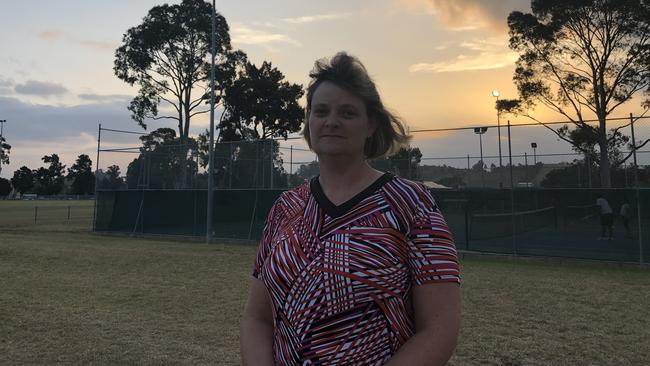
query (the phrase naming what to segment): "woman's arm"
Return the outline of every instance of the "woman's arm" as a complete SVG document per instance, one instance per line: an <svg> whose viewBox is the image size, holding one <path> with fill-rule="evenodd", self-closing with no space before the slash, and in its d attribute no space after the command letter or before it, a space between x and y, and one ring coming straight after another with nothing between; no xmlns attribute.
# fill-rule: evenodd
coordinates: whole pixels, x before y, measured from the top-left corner
<svg viewBox="0 0 650 366"><path fill-rule="evenodd" d="M398 351L385 366L407 365L412 366L440 366L445 365L453 353L456 346L460 325L460 286L456 283L437 283L417 286L413 288L413 303L415 315L415 333Z"/></svg>
<svg viewBox="0 0 650 366"><path fill-rule="evenodd" d="M273 350L273 322L271 305L267 291L262 281L254 278L251 282L251 291L244 312L241 323L240 334L240 345L242 365L247 366L255 366L274 365Z"/></svg>

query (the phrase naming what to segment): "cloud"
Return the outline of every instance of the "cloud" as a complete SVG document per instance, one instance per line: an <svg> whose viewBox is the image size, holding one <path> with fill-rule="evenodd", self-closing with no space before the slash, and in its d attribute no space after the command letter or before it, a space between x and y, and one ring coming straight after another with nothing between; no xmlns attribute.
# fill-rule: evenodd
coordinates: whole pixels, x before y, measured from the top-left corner
<svg viewBox="0 0 650 366"><path fill-rule="evenodd" d="M134 96L117 94L106 95L90 93L82 93L77 96L82 100L103 103L121 102L128 103Z"/></svg>
<svg viewBox="0 0 650 366"><path fill-rule="evenodd" d="M0 95L6 95L13 94L14 81L11 79L5 79L0 76Z"/></svg>
<svg viewBox="0 0 650 366"><path fill-rule="evenodd" d="M59 30L49 30L38 33L39 38L49 41L63 41L72 43L83 46L89 48L101 49L106 50L115 50L118 46L118 44L111 42L92 40L81 38L71 35Z"/></svg>
<svg viewBox="0 0 650 366"><path fill-rule="evenodd" d="M259 29L255 29L245 25L238 24L233 26L231 29L231 34L232 42L241 45L264 45L282 43L290 44L296 46L302 45L297 41L284 34L263 31Z"/></svg>
<svg viewBox="0 0 650 366"><path fill-rule="evenodd" d="M61 156L65 164L71 164L79 154L84 153L94 157L97 146L96 138L99 122L105 128L144 132L130 117L130 113L127 109L127 103L115 101L103 103L92 103L76 106L54 106L24 102L16 98L0 96L0 110L3 118L9 121L4 127L4 135L12 146L10 166L3 166L2 176L6 178L22 165L32 168L42 166L41 156L56 153ZM141 145L137 135L102 132L102 147L128 147ZM116 163L125 169L125 160L134 158L128 154L115 154L107 153L102 156L102 167ZM150 129L161 127L174 127L173 123L161 121L151 121Z"/></svg>
<svg viewBox="0 0 650 366"><path fill-rule="evenodd" d="M14 89L16 93L30 95L44 96L45 97L65 94L69 91L62 85L57 83L55 83L30 80L24 83L16 85Z"/></svg>
<svg viewBox="0 0 650 366"><path fill-rule="evenodd" d="M496 69L513 65L517 59L517 54L511 53L507 53L503 54L483 52L479 54L471 56L463 55L458 55L455 59L448 61L429 63L419 63L411 65L409 68L410 73L423 72L430 72L437 73L448 72L471 71Z"/></svg>
<svg viewBox="0 0 650 366"><path fill-rule="evenodd" d="M59 40L64 38L64 34L62 31L54 30L47 30L49 31L44 31L39 33L38 36L39 38L47 40Z"/></svg>
<svg viewBox="0 0 650 366"><path fill-rule="evenodd" d="M507 39L504 37L491 37L483 39L474 39L461 42L459 46L462 53L450 60L434 62L425 62L413 64L409 68L410 73L423 72L430 72L434 73L468 71L485 70L496 69L514 65L519 55L507 48Z"/></svg>
<svg viewBox="0 0 650 366"><path fill-rule="evenodd" d="M282 20L289 23L296 24L310 23L322 21L333 20L341 19L350 17L353 13L340 13L338 14L325 14L309 16L305 16L292 18L283 18Z"/></svg>
<svg viewBox="0 0 650 366"><path fill-rule="evenodd" d="M453 31L468 31L487 28L499 33L507 32L507 17L511 12L516 10L523 11L530 11L530 0L396 0L397 2L416 4L427 6L427 11L441 21L444 26Z"/></svg>

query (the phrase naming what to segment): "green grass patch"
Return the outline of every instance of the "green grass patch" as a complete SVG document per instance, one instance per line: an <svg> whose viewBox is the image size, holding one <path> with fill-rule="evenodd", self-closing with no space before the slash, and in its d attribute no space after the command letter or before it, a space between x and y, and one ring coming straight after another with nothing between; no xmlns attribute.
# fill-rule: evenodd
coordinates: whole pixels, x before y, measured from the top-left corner
<svg viewBox="0 0 650 366"><path fill-rule="evenodd" d="M247 293L255 247L238 245L207 245L203 243L101 236L84 233L7 231L0 239L0 364L177 364L205 364L238 365L238 324ZM475 259L463 260L463 320L460 342L451 365L642 365L649 359L650 319L646 309L650 303L650 273L646 270L611 267L584 267L567 264L548 264Z"/></svg>
<svg viewBox="0 0 650 366"><path fill-rule="evenodd" d="M0 229L10 230L15 229L24 229L46 231L77 231L82 230L86 231L91 230L94 208L94 200L0 200Z"/></svg>

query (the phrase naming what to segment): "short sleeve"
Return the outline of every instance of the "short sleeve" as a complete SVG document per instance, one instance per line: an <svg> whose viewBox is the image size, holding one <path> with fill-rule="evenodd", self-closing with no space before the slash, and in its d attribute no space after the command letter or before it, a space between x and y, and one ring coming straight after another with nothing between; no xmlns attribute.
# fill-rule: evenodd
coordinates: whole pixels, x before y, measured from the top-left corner
<svg viewBox="0 0 650 366"><path fill-rule="evenodd" d="M432 195L426 187L419 187L418 192L419 199L415 208L415 213L407 237L410 270L414 284L419 285L430 283L452 282L460 283L460 276L458 258L455 244L451 233L444 218L438 208Z"/></svg>
<svg viewBox="0 0 650 366"><path fill-rule="evenodd" d="M282 211L281 206L281 199L279 198L273 205L270 210L265 221L262 234L259 245L257 254L254 262L252 275L257 279L261 279L260 276L263 265L271 250L272 239L280 226L282 219L280 215Z"/></svg>

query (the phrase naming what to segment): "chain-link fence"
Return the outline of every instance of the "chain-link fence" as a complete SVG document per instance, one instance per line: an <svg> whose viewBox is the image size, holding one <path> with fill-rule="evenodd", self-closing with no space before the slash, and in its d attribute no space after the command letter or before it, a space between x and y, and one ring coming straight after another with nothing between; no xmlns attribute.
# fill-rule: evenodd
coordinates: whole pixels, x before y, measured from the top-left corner
<svg viewBox="0 0 650 366"><path fill-rule="evenodd" d="M42 197L36 200L27 199L21 200L0 200L0 230L4 229L31 230L88 230L92 227L94 200L88 199L60 199L60 197L49 199Z"/></svg>
<svg viewBox="0 0 650 366"><path fill-rule="evenodd" d="M601 161L596 148L588 151L575 149L546 127L561 127L561 122L544 126L519 123L510 125L506 122L500 126L483 126L453 129L413 130L411 146L393 156L370 162L378 169L424 183L432 189L456 238L459 248L476 251L641 262L649 259L643 245L650 237L643 229L649 218L650 180L650 150L632 150L628 138L612 143L609 156L611 188L602 188ZM205 217L207 193L207 144L200 140L183 140L161 134L154 136L102 129L99 150L98 190L95 230L102 231L203 236L206 230ZM282 191L303 183L318 174L318 160L300 137L284 140L217 142L214 149L215 202L215 237L254 239L259 237L264 219L273 201ZM633 125L626 119L611 119L609 127L629 136L635 126L637 147L650 136L646 118L638 119Z"/></svg>

